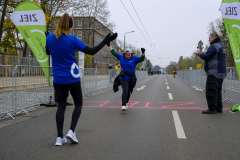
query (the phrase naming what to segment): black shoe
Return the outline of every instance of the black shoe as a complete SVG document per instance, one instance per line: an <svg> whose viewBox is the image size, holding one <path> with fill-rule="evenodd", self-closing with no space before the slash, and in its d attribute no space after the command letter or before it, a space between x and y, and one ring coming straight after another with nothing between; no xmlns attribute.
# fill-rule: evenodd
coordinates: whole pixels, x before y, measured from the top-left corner
<svg viewBox="0 0 240 160"><path fill-rule="evenodd" d="M223 113L223 110L221 109L217 109L217 113Z"/></svg>
<svg viewBox="0 0 240 160"><path fill-rule="evenodd" d="M209 109L205 111L202 111L203 114L216 114L218 112L215 110L211 110Z"/></svg>

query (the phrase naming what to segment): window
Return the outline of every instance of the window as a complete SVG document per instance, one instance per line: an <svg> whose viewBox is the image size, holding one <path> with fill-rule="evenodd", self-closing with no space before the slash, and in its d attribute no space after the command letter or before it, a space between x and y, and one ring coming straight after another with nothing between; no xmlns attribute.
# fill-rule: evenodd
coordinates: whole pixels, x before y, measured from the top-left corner
<svg viewBox="0 0 240 160"><path fill-rule="evenodd" d="M82 37L82 33L83 32L79 31L77 33L77 38L81 39Z"/></svg>
<svg viewBox="0 0 240 160"><path fill-rule="evenodd" d="M82 21L80 20L78 20L78 26L82 26Z"/></svg>

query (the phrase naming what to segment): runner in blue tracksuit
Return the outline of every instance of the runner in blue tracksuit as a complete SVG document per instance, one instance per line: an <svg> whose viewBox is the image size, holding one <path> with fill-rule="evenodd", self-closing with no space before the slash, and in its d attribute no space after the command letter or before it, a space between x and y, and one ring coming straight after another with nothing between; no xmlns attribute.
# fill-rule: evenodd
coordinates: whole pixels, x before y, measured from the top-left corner
<svg viewBox="0 0 240 160"><path fill-rule="evenodd" d="M121 85L123 90L122 97L122 111L127 111L125 110L129 107L128 106L129 99L137 80L135 74L136 65L141 62L144 61L145 55L145 49L141 47L142 55L141 57L133 56L132 50L128 48L126 49L125 50L124 54L122 55L114 51L114 50L110 45L110 43L106 44L108 45L111 52L120 62L121 68L121 72L115 80L114 83L114 89L115 93L118 89L118 86Z"/></svg>

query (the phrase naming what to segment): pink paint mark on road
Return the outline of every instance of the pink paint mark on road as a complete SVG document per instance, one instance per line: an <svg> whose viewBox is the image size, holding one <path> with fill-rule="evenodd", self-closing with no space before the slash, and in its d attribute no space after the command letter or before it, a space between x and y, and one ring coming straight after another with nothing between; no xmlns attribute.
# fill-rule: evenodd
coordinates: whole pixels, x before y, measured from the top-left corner
<svg viewBox="0 0 240 160"><path fill-rule="evenodd" d="M148 105L151 103L149 102L148 102L145 107L148 108Z"/></svg>
<svg viewBox="0 0 240 160"><path fill-rule="evenodd" d="M133 106L139 103L139 101L136 101L130 105L129 108L135 108ZM133 102L133 101L132 100L132 102Z"/></svg>
<svg viewBox="0 0 240 160"><path fill-rule="evenodd" d="M134 109L155 109L170 110L176 109L179 110L206 110L209 108L194 107L173 107L164 106L160 107L146 107L148 108L144 107L131 107ZM105 106L101 107L95 106L82 106L85 108L120 108L123 106ZM228 111L231 109L222 109L224 110L228 110ZM66 106L69 107L76 107L74 106Z"/></svg>
<svg viewBox="0 0 240 160"><path fill-rule="evenodd" d="M191 105L195 103L193 102L158 102L158 104L166 104L163 106L158 106L152 107L148 105L152 102L146 102L148 103L144 106L146 107L138 107L135 105L139 103L139 101L130 101L129 104L130 104L129 108L135 108L139 109L143 108L152 109L170 109L187 110L205 110L209 108L195 107L186 107L186 105ZM120 108L123 106L105 106L110 103L108 102L110 101L83 101L86 103L98 103L95 106L91 105L87 106L83 106L83 107L90 108ZM76 107L74 106L66 106L69 107ZM229 109L222 109L225 110L231 110ZM120 102L122 101L117 101ZM165 105L168 104L170 105Z"/></svg>
<svg viewBox="0 0 240 160"><path fill-rule="evenodd" d="M110 102L108 101L83 101L86 103L103 103L99 105L94 106L97 107L102 107L106 104ZM92 107L91 105L90 107Z"/></svg>
<svg viewBox="0 0 240 160"><path fill-rule="evenodd" d="M139 103L139 101L129 101L129 103L128 104L130 104L130 106L128 106L128 108L133 108L133 106ZM122 101L118 101L118 102L122 102ZM134 108L135 108L135 107Z"/></svg>
<svg viewBox="0 0 240 160"><path fill-rule="evenodd" d="M104 103L98 106L102 107L106 104L110 102L108 101Z"/></svg>
<svg viewBox="0 0 240 160"><path fill-rule="evenodd" d="M181 103L194 104L194 102L157 102L160 103L166 103L164 104L171 103Z"/></svg>

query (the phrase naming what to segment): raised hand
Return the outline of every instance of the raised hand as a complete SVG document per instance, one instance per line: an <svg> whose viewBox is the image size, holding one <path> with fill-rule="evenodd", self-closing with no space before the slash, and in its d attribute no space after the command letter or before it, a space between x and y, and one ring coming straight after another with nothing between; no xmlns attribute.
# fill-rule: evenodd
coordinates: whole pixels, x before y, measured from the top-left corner
<svg viewBox="0 0 240 160"><path fill-rule="evenodd" d="M110 42L116 39L118 35L119 34L115 33L111 35L111 33L110 33L105 37L105 41L107 45L109 41Z"/></svg>
<svg viewBox="0 0 240 160"><path fill-rule="evenodd" d="M144 55L145 52L145 48L141 48L141 51Z"/></svg>

